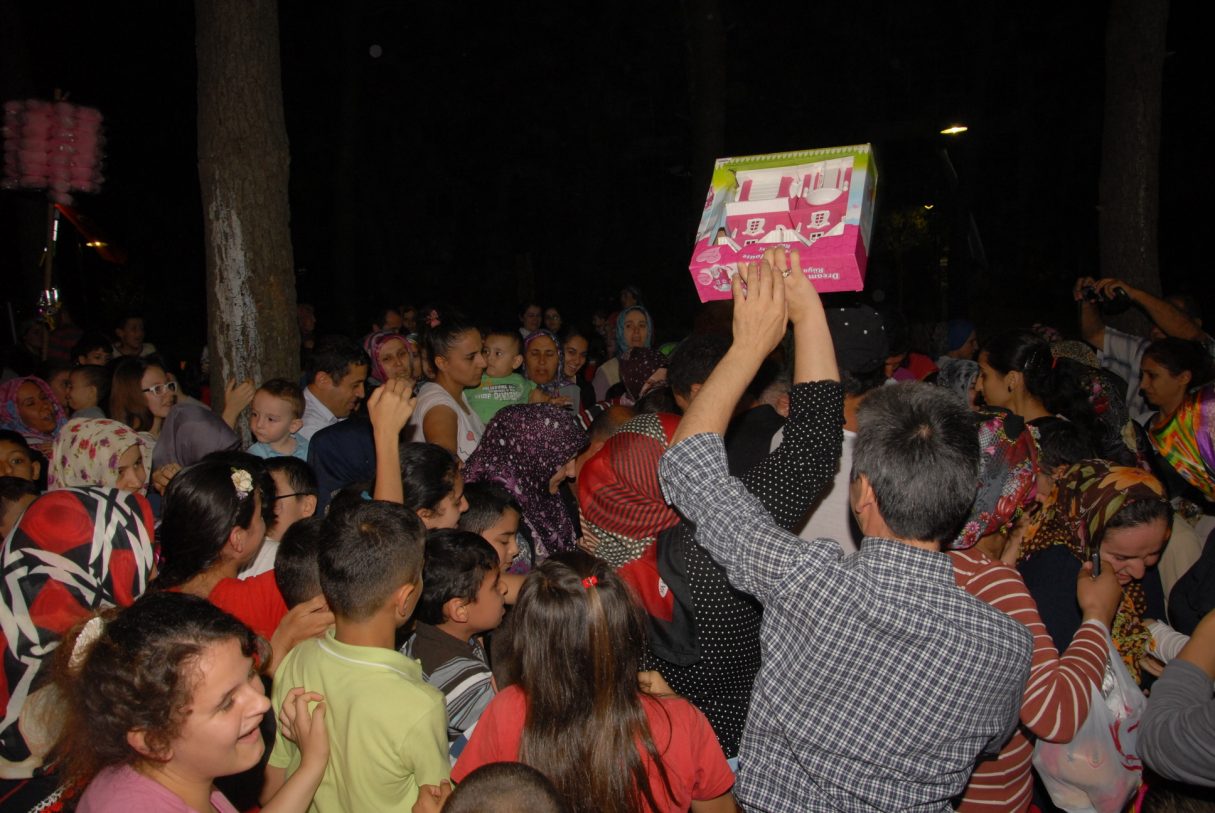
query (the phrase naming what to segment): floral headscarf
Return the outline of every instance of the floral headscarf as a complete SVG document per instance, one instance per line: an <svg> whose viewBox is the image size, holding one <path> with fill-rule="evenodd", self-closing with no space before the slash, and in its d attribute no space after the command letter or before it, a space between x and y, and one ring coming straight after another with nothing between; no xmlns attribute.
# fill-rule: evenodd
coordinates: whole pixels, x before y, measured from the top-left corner
<svg viewBox="0 0 1215 813"><path fill-rule="evenodd" d="M65 411L55 398L50 386L40 378L32 376L11 379L0 384L0 428L18 432L24 437L29 445L48 458L51 454L54 438L67 419ZM18 411L17 394L20 387L27 382L35 384L50 400L55 426L53 432L45 433L27 425L21 418Z"/></svg>
<svg viewBox="0 0 1215 813"><path fill-rule="evenodd" d="M1094 440L1098 445L1096 456L1123 465L1135 465L1139 459L1139 444L1124 395L1126 384L1100 367L1095 352L1087 344L1077 341L1061 341L1050 344L1053 365L1063 365L1068 375L1073 376L1090 403L1098 423Z"/></svg>
<svg viewBox="0 0 1215 813"><path fill-rule="evenodd" d="M500 410L488 424L477 448L468 459L464 471L465 482L494 482L504 487L519 504L536 549L537 563L553 553L574 549L577 531L560 495L549 493L549 482L559 468L578 453L587 444L587 436L567 409L546 404L509 405Z"/></svg>
<svg viewBox="0 0 1215 813"><path fill-rule="evenodd" d="M121 422L108 419L74 418L64 425L56 438L48 476L48 490L89 486L113 488L117 482L119 458L133 446L138 446L145 469L151 471L147 443L137 432Z"/></svg>
<svg viewBox="0 0 1215 813"><path fill-rule="evenodd" d="M1082 562L1087 560L1094 542L1100 543L1108 523L1121 509L1134 502L1166 500L1164 488L1158 479L1144 469L1115 465L1103 460L1084 460L1068 468L1044 503L1040 516L1028 530L1020 552L1020 559L1025 560L1054 546L1065 546ZM1139 660L1146 652L1150 636L1141 620L1147 608L1143 585L1136 581L1124 586L1122 601L1115 617L1111 634L1117 648L1133 677L1138 681L1140 673Z"/></svg>
<svg viewBox="0 0 1215 813"><path fill-rule="evenodd" d="M981 457L979 484L975 502L959 536L948 546L953 549L967 549L977 544L982 537L995 532L1011 523L1025 504L1033 497L1036 491L1037 451L1032 435L1021 418L1006 412L988 412L982 414L978 431Z"/></svg>
<svg viewBox="0 0 1215 813"><path fill-rule="evenodd" d="M662 413L641 414L624 423L599 451L584 464L578 479L578 492L585 545L590 552L619 569L644 555L662 531L679 523L678 515L665 501L658 480L659 460L667 448L679 421L678 416Z"/></svg>
<svg viewBox="0 0 1215 813"><path fill-rule="evenodd" d="M647 324L647 332L644 347L648 348L652 346L654 335L654 323L651 315L647 309L639 304L621 310L617 316L615 333L617 354L622 357L628 355L628 346L624 336L624 324L629 313L636 311L640 312L645 316Z"/></svg>
<svg viewBox="0 0 1215 813"><path fill-rule="evenodd" d="M395 331L384 331L370 334L364 339L363 347L370 359L370 369L369 378L377 385L384 384L387 375L379 359L379 353L383 346L393 340L401 340L409 351L410 341L405 335Z"/></svg>

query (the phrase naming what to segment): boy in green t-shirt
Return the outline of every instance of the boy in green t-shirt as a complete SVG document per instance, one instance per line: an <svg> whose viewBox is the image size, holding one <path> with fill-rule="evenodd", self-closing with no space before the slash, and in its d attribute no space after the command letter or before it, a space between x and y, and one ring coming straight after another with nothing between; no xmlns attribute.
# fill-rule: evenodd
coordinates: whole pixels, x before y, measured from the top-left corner
<svg viewBox="0 0 1215 813"><path fill-rule="evenodd" d="M479 386L465 390L465 398L473 409L486 425L499 410L506 406L540 400L532 397L536 390L536 385L516 372L523 362L521 337L517 331L491 331L485 338L482 351L487 365Z"/></svg>
<svg viewBox="0 0 1215 813"><path fill-rule="evenodd" d="M323 522L324 545L318 561L321 589L336 619L335 630L296 645L286 656L275 673L273 700L277 714L292 686L324 694L331 758L309 809L314 813L345 811L410 811L422 784L438 786L450 776L444 694L425 683L419 663L394 649L396 631L411 617L421 592L425 529L416 514L397 504L370 500L330 514ZM299 747L285 737L280 727L266 771L263 800L269 798L301 762Z"/></svg>

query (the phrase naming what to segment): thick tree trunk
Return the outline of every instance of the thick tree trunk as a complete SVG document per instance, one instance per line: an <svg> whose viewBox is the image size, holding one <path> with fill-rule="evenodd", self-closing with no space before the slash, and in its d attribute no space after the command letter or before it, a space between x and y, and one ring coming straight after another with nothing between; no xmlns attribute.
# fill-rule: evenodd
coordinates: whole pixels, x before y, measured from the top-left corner
<svg viewBox="0 0 1215 813"><path fill-rule="evenodd" d="M1163 68L1169 0L1112 0L1107 24L1105 94L1101 175L1099 183L1099 249L1102 276L1119 278L1136 287L1160 295L1161 289L1157 240L1160 132ZM1133 310L1124 318L1111 320L1127 328L1146 332L1147 320Z"/></svg>
<svg viewBox="0 0 1215 813"><path fill-rule="evenodd" d="M300 371L292 245L290 241L288 190L289 155L282 103L276 0L197 0L196 5L196 42L198 66L198 159L205 234L211 385L216 410L222 409L225 381L251 379L257 383L276 376L296 380Z"/></svg>

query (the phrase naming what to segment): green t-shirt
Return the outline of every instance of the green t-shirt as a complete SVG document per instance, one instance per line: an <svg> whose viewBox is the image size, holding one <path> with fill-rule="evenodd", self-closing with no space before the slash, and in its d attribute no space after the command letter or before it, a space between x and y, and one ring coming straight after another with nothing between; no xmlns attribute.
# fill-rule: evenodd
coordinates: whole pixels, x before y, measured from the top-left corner
<svg viewBox="0 0 1215 813"><path fill-rule="evenodd" d="M420 664L392 649L347 645L336 640L333 628L322 637L301 642L284 658L275 675L272 701L277 715L288 692L294 686L322 693L327 706L325 718L331 757L309 809L310 813L338 813L344 811L410 811L417 798L419 784L437 785L449 778L450 768L444 694L424 682ZM284 738L280 727L268 764L285 769L289 777L298 767L302 756L297 746Z"/></svg>
<svg viewBox="0 0 1215 813"><path fill-rule="evenodd" d="M536 387L535 383L526 379L519 373L513 373L505 377L497 378L483 375L480 387L465 389L464 394L470 406L486 425L499 410L506 406L527 403L532 392Z"/></svg>

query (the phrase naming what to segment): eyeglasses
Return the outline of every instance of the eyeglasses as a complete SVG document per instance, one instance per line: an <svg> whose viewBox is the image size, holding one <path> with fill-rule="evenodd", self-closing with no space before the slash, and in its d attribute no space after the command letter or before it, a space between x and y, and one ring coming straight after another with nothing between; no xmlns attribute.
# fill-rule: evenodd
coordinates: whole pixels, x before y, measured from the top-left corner
<svg viewBox="0 0 1215 813"><path fill-rule="evenodd" d="M143 393L149 393L157 396L161 396L167 393L176 393L178 390L178 384L174 381L169 381L165 383L154 385L151 387L141 389Z"/></svg>
<svg viewBox="0 0 1215 813"><path fill-rule="evenodd" d="M271 502L293 497L304 496L309 496L309 493L300 492L291 493L280 495L276 495L275 497L271 498Z"/></svg>

